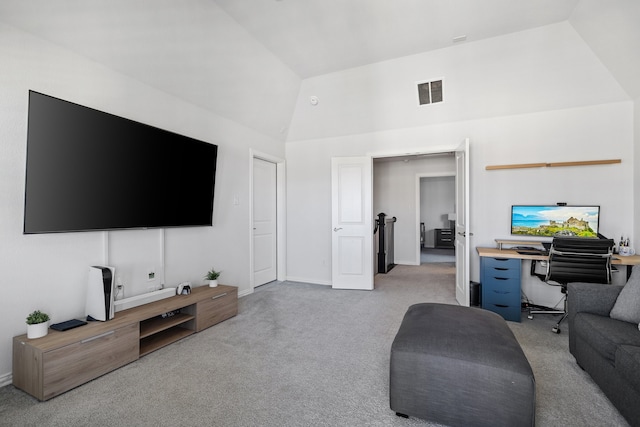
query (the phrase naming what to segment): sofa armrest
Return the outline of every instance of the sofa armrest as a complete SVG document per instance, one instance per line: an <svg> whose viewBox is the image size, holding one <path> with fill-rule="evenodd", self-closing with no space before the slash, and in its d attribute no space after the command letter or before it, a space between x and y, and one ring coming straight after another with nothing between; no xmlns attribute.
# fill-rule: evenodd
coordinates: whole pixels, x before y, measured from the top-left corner
<svg viewBox="0 0 640 427"><path fill-rule="evenodd" d="M608 316L615 303L620 292L624 286L590 283L569 283L567 286L567 300L569 317L575 316L579 312L586 312L604 316Z"/></svg>
<svg viewBox="0 0 640 427"><path fill-rule="evenodd" d="M611 310L612 309L623 286L613 285L575 282L567 284L567 309L568 313L567 318L569 329L569 348L571 353L575 355L576 343L576 338L574 333L573 335L575 317L577 313L584 312L608 317Z"/></svg>

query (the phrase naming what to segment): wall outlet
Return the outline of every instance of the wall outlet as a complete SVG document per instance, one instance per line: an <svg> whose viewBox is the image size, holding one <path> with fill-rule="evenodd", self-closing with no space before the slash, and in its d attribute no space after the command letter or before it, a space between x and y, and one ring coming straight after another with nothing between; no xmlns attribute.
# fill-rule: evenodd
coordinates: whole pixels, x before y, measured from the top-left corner
<svg viewBox="0 0 640 427"><path fill-rule="evenodd" d="M156 279L155 267L149 267L147 270L147 281L152 281Z"/></svg>
<svg viewBox="0 0 640 427"><path fill-rule="evenodd" d="M125 286L121 276L116 276L115 282L116 288L116 294L115 298L118 299L123 299L124 297L124 288Z"/></svg>

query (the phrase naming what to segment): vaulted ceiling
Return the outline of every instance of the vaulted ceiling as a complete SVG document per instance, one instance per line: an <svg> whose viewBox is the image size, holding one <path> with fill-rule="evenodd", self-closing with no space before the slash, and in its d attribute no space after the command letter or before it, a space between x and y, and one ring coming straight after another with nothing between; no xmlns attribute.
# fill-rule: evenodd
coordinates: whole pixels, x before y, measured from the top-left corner
<svg viewBox="0 0 640 427"><path fill-rule="evenodd" d="M451 46L454 38L463 36L469 42L567 20L579 0L546 0L524 1L502 0L313 0L298 1L292 0L214 0L221 8L300 76L304 78L342 70L349 68Z"/></svg>
<svg viewBox="0 0 640 427"><path fill-rule="evenodd" d="M633 100L640 97L640 3L634 0L526 0L258 0L97 0L3 0L0 4L0 21L45 39L138 80L278 139L291 118L297 90L302 79L386 60L507 34L567 20L596 54ZM252 105L251 98L270 101L271 111L265 111L264 105ZM237 98L245 102L229 102Z"/></svg>

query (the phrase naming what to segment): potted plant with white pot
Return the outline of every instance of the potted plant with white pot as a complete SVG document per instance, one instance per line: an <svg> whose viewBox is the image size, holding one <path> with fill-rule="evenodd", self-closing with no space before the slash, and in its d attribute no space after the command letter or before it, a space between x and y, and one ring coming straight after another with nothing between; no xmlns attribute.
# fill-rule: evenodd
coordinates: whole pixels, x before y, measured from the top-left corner
<svg viewBox="0 0 640 427"><path fill-rule="evenodd" d="M36 310L30 313L26 319L27 327L27 338L32 339L42 337L47 335L48 331L49 322L50 318L48 314L44 313L39 310Z"/></svg>
<svg viewBox="0 0 640 427"><path fill-rule="evenodd" d="M204 278L208 281L210 287L215 287L219 284L217 280L221 273L212 268L212 269L208 271Z"/></svg>

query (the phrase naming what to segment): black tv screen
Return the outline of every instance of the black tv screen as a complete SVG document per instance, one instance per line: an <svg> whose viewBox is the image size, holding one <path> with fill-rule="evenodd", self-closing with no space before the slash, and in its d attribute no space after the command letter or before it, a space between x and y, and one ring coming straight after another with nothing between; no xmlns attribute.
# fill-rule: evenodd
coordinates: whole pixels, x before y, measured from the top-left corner
<svg viewBox="0 0 640 427"><path fill-rule="evenodd" d="M212 226L212 217L217 155L217 145L212 144L39 93L31 90L29 96L24 223L24 234L119 229L198 226Z"/></svg>

